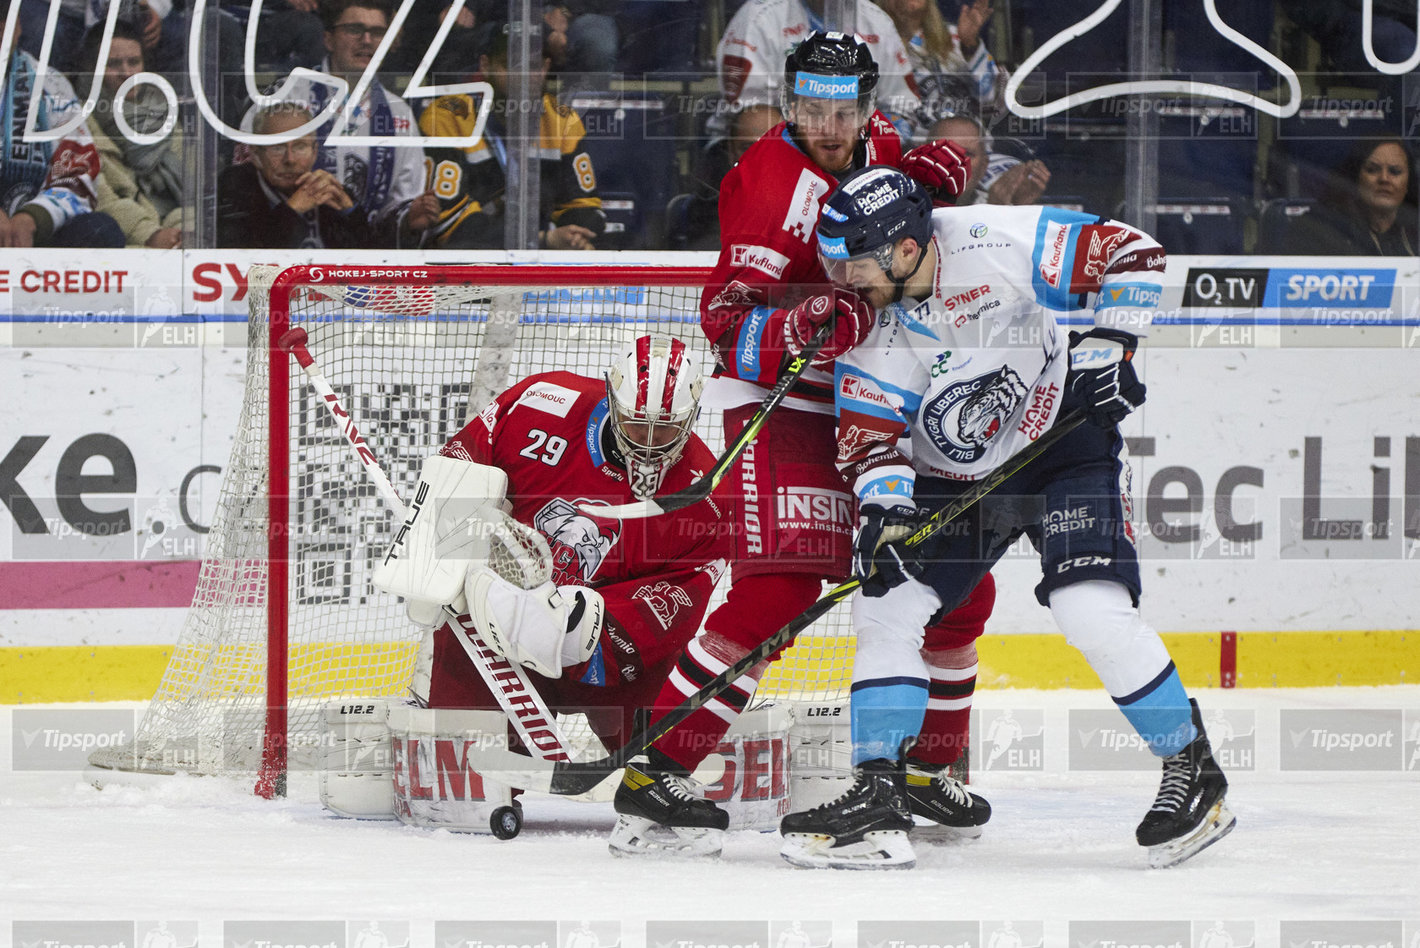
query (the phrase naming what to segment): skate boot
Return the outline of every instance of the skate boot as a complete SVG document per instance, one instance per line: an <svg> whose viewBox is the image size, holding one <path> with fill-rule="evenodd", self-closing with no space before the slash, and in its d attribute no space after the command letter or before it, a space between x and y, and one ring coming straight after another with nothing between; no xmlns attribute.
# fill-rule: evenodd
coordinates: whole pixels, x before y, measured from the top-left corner
<svg viewBox="0 0 1420 948"><path fill-rule="evenodd" d="M915 866L915 855L906 834L913 826L908 802L902 764L885 759L866 761L856 769L854 784L838 798L820 806L783 817L780 829L784 837L781 855L792 865L809 868L878 869L906 869Z"/></svg>
<svg viewBox="0 0 1420 948"><path fill-rule="evenodd" d="M991 817L991 807L984 798L971 792L958 780L951 776L949 765L935 765L908 758L906 765L906 790L911 812L930 821L926 826L918 822L914 835L930 839L976 838L982 834L982 827Z"/></svg>
<svg viewBox="0 0 1420 948"><path fill-rule="evenodd" d="M619 819L610 836L609 847L614 855L666 854L694 857L719 857L723 844L723 835L728 826L728 814L713 803L703 798L693 780L669 771L652 769L644 757L628 764L612 803Z"/></svg>
<svg viewBox="0 0 1420 948"><path fill-rule="evenodd" d="M1153 805L1135 832L1139 844L1148 848L1149 866L1156 868L1168 867L1184 861L1229 833L1236 826L1236 818L1225 805L1227 781L1213 757L1196 701L1191 700L1193 722L1198 731L1195 740L1177 754L1164 758L1161 785Z"/></svg>

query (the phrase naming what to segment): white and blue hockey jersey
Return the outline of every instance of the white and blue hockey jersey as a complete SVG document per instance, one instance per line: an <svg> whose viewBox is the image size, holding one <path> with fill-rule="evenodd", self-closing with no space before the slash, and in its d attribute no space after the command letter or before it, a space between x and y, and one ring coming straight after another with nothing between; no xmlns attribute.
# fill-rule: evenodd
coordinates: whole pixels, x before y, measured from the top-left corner
<svg viewBox="0 0 1420 948"><path fill-rule="evenodd" d="M1056 207L988 205L938 209L931 217L937 256L932 295L921 301L907 298L884 309L865 341L836 362L835 399L839 419L838 462L860 499L910 500L916 473L961 480L979 479L1046 431L1059 413L1069 362L1069 335L1058 317L1092 309L1095 325L1144 335L1160 301L1165 252L1150 236L1126 224Z"/></svg>

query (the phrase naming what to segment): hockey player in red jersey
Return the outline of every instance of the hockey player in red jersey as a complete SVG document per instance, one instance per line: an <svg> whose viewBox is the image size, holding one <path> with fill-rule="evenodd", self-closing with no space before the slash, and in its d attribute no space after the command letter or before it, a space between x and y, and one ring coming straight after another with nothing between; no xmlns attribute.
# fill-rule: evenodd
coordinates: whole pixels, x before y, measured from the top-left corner
<svg viewBox="0 0 1420 948"><path fill-rule="evenodd" d="M667 517L623 521L586 516L577 505L621 504L685 486L711 466L715 458L692 432L703 380L685 343L662 336L642 336L602 380L559 371L533 375L501 394L441 449L441 458L496 467L507 475L506 501L512 518L542 534L551 550L553 592L547 589L524 590L480 566L472 567L466 588L469 612L489 643L529 671L529 679L553 712L585 713L593 730L608 748L619 748L629 736L633 711L652 703L680 653L698 629L730 549L718 496ZM430 707L496 709L498 705L445 624L436 633L429 696Z"/></svg>
<svg viewBox="0 0 1420 948"><path fill-rule="evenodd" d="M753 144L724 180L720 197L721 253L701 300L702 326L716 352L718 368L709 393L724 411L727 441L739 433L785 364L827 320L834 320L834 331L802 378L741 458L729 498L736 536L733 582L725 604L713 612L656 701L658 712L676 705L807 608L821 593L823 580L841 581L849 575L854 500L836 465L831 362L865 337L875 318L870 308L849 292L832 292L812 244L821 204L842 177L869 164L890 164L911 174L946 204L961 192L968 175L967 159L954 145L933 142L903 156L897 133L873 104L878 71L866 44L845 34L815 32L790 52L785 62L784 122ZM615 800L620 821L612 839L612 850L626 852L688 848L702 854L716 848L702 839L725 821L712 804L686 795L682 780L709 753L750 698L767 662L757 667L652 745L646 761L632 764ZM932 700L915 751L914 812L963 835L978 835L991 810L984 800L968 792L946 770L965 747L976 669L975 643L995 600L989 573L967 601L935 625L928 640Z"/></svg>

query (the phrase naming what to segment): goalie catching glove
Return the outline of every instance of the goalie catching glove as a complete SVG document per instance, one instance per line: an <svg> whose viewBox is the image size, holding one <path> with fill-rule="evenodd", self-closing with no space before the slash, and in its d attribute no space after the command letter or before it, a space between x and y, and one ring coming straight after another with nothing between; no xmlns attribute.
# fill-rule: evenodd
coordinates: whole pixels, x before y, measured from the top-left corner
<svg viewBox="0 0 1420 948"><path fill-rule="evenodd" d="M923 564L904 553L899 542L913 534L923 522L923 516L910 501L885 507L875 502L864 502L860 507L859 529L855 537L852 562L853 575L862 585L863 594L870 597L882 596L890 589L921 574Z"/></svg>
<svg viewBox="0 0 1420 948"><path fill-rule="evenodd" d="M606 607L601 594L590 588L573 586L559 587L547 580L528 590L502 577L491 567L477 567L469 571L465 586L469 614L488 646L511 661L548 678L560 678L564 667L580 664L591 657L597 647Z"/></svg>
<svg viewBox="0 0 1420 948"><path fill-rule="evenodd" d="M1090 422L1100 427L1111 428L1117 425L1146 399L1146 387L1137 377L1132 362L1138 340L1134 334L1114 329L1094 328L1085 333L1070 332L1071 364L1066 384L1074 394L1081 399Z"/></svg>
<svg viewBox="0 0 1420 948"><path fill-rule="evenodd" d="M812 296L788 311L784 325L785 348L794 356L798 356L823 324L832 322L834 328L809 365L820 368L831 365L836 358L849 352L864 340L876 321L872 308L853 291L844 289L834 289L831 293Z"/></svg>

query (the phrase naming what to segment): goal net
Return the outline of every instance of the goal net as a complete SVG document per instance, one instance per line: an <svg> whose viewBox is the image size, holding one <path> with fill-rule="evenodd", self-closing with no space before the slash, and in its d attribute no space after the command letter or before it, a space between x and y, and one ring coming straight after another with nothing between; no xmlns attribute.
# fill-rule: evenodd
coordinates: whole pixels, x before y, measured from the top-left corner
<svg viewBox="0 0 1420 948"><path fill-rule="evenodd" d="M563 369L598 378L635 336L654 330L685 340L709 374L714 360L699 327L698 302L708 269L589 266L297 267L255 267L249 275L248 352L243 405L194 599L161 683L131 745L102 751L90 760L96 767L159 773L256 774L259 794L281 793L285 769L318 766L323 703L341 696L406 696L421 636L397 599L372 587L371 574L387 549L396 522L339 428L307 386L296 361L270 344L293 325L307 331L309 349L397 490L406 494L417 482L420 465L502 389L533 373ZM852 672L847 609L839 609L805 632L763 678L756 699L825 703L845 699ZM706 409L696 430L717 456L723 447L719 412Z"/></svg>

